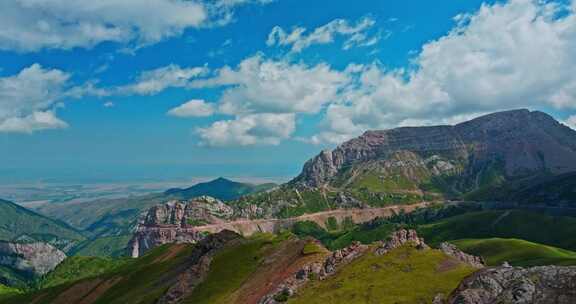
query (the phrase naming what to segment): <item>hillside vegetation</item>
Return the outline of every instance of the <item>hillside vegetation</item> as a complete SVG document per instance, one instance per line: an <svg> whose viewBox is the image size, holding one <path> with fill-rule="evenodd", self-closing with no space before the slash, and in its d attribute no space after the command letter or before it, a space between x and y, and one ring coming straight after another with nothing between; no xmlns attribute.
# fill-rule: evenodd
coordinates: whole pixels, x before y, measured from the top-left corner
<svg viewBox="0 0 576 304"><path fill-rule="evenodd" d="M488 265L493 266L498 266L505 262L515 266L569 265L576 265L576 252L517 239L489 238L491 239L468 239L453 241L451 242L465 252L475 255L484 257Z"/></svg>
<svg viewBox="0 0 576 304"><path fill-rule="evenodd" d="M119 236L113 236L101 237L87 240L79 244L72 250L71 254L79 256L100 257L118 257L126 255L126 248L129 242L133 235L121 235Z"/></svg>
<svg viewBox="0 0 576 304"><path fill-rule="evenodd" d="M502 238L515 238L570 250L576 251L576 218L571 217L551 216L540 213L518 210L494 210L490 211L473 212L455 216L427 224L419 225L417 229L419 234L425 238L429 244L436 245L444 241L465 239Z"/></svg>
<svg viewBox="0 0 576 304"><path fill-rule="evenodd" d="M40 284L41 288L47 288L87 278L93 277L110 272L132 261L129 258L119 259L73 256L74 257L69 257L41 280Z"/></svg>
<svg viewBox="0 0 576 304"><path fill-rule="evenodd" d="M456 287L463 278L472 273L475 269L456 261L437 250L418 250L411 246L403 246L381 256L369 253L344 267L333 276L321 281L313 281L302 290L298 292L296 296L287 302L291 304L327 304L364 303L395 304L431 303L432 299L439 293L448 294Z"/></svg>
<svg viewBox="0 0 576 304"><path fill-rule="evenodd" d="M92 303L112 304L145 303L153 304L171 283L166 278L174 278L179 268L183 266L192 249L193 245L165 245L154 249L147 255L99 276L79 281L66 283L32 293L13 297L4 301L8 304L33 303L41 304L62 303L77 303L83 298L89 296L93 298Z"/></svg>
<svg viewBox="0 0 576 304"><path fill-rule="evenodd" d="M8 287L4 285L0 284L0 300L19 294L21 291L17 289Z"/></svg>
<svg viewBox="0 0 576 304"><path fill-rule="evenodd" d="M40 241L47 242L61 249L69 249L71 245L85 239L81 233L62 222L51 219L41 215L8 201L0 200L0 240L9 241L21 241L25 242L32 241Z"/></svg>

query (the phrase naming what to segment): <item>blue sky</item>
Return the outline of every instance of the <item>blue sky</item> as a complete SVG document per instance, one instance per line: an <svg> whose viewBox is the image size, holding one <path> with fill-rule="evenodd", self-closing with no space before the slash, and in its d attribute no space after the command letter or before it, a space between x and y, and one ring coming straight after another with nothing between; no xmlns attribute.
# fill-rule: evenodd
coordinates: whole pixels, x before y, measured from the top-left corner
<svg viewBox="0 0 576 304"><path fill-rule="evenodd" d="M62 0L11 1L0 3L0 180L61 180L74 181L189 178L196 176L232 176L287 177L296 175L306 159L364 131L398 126L454 123L492 111L524 107L546 111L571 126L576 125L576 55L576 2L515 0L494 2L480 1L311 1L289 0L216 0L212 1L148 0L144 7L140 0L104 0L72 3Z"/></svg>

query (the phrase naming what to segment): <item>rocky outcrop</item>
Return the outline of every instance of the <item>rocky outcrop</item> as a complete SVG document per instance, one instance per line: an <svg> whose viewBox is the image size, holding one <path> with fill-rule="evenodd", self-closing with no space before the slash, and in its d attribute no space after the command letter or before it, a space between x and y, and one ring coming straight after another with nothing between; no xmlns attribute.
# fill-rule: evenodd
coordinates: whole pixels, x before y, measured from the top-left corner
<svg viewBox="0 0 576 304"><path fill-rule="evenodd" d="M186 263L188 266L177 278L174 285L167 290L167 292L155 303L162 304L169 304L180 303L185 297L193 292L194 288L204 280L209 270L212 259L215 253L220 249L235 242L241 242L241 236L231 231L225 230L206 237L195 245Z"/></svg>
<svg viewBox="0 0 576 304"><path fill-rule="evenodd" d="M282 219L267 219L255 220L241 219L208 224L197 226L189 225L187 220L185 203L177 202L170 203L150 209L138 226L131 241L128 245L128 254L133 257L138 257L150 249L162 244L173 243L195 243L204 238L207 234L214 233L224 230L231 230L245 236L249 236L257 232L263 232L276 233L282 230L291 228L296 222L305 221L312 221L324 228L329 218L334 218L339 225L346 220L350 220L355 223L364 223L379 217L388 217L403 212L411 212L428 204L424 203L411 205L378 208L354 209L343 209L303 215L298 217Z"/></svg>
<svg viewBox="0 0 576 304"><path fill-rule="evenodd" d="M233 208L214 198L206 196L202 196L186 201L173 200L161 205L157 205L149 209L142 221L144 225L170 225L182 227L202 224L223 222L222 220L230 219L233 215Z"/></svg>
<svg viewBox="0 0 576 304"><path fill-rule="evenodd" d="M439 248L443 253L456 259L459 261L477 268L482 268L486 266L486 264L483 258L465 253L463 252L455 246L446 242L441 243Z"/></svg>
<svg viewBox="0 0 576 304"><path fill-rule="evenodd" d="M18 243L0 242L0 266L4 266L15 270L33 277L45 275L52 270L64 260L66 256L63 252L48 244L39 242L33 243Z"/></svg>
<svg viewBox="0 0 576 304"><path fill-rule="evenodd" d="M381 162L380 167L401 164L391 159L401 153L406 155L398 157L400 162L412 162L411 167L420 172L433 175L440 175L446 172L459 175L461 181L453 186L464 192L474 190L477 186L476 177L498 165L506 179L513 179L517 177L538 176L545 173L560 174L576 170L576 132L561 124L545 113L525 110L516 110L490 114L453 126L417 127L405 127L380 131L368 131L361 136L344 143L332 151L324 151L306 163L301 174L292 183L312 187L324 187L337 180L341 180L352 169L360 164L377 161ZM415 166L419 161L421 165Z"/></svg>
<svg viewBox="0 0 576 304"><path fill-rule="evenodd" d="M576 267L546 266L527 268L503 266L494 268L486 268L478 271L462 281L455 291L451 294L447 302L451 304L488 304L499 303L522 304L569 304L576 303Z"/></svg>
<svg viewBox="0 0 576 304"><path fill-rule="evenodd" d="M277 286L272 292L261 299L258 303L261 304L278 304L284 302L282 299L292 296L298 289L302 287L308 282L312 280L323 280L335 273L337 269L351 262L365 253L369 247L358 242L354 242L349 246L345 248L331 252L328 257L325 258L323 262L315 262L307 264L302 267L282 283Z"/></svg>
<svg viewBox="0 0 576 304"><path fill-rule="evenodd" d="M141 216L134 235L128 246L129 254L133 257L138 257L148 250L162 244L173 243L195 243L205 237L206 233L201 230L194 229L195 226L203 226L209 224L214 224L223 223L227 220L231 219L233 215L233 209L219 200L206 196L202 196L191 200L185 201L172 200L164 204L157 205L149 209L145 214Z"/></svg>
<svg viewBox="0 0 576 304"><path fill-rule="evenodd" d="M428 249L429 247L424 241L424 239L419 237L416 231L412 229L408 230L406 229L402 229L392 233L388 240L380 243L375 251L376 255L381 255L386 254L392 250L402 246L406 244L409 244L419 249Z"/></svg>

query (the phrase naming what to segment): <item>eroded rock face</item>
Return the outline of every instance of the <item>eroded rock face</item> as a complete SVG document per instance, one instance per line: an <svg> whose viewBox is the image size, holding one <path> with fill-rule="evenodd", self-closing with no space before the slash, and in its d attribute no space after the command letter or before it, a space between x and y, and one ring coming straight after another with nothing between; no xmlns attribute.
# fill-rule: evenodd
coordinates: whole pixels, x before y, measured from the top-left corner
<svg viewBox="0 0 576 304"><path fill-rule="evenodd" d="M415 230L411 229L409 230L405 229L401 229L392 233L389 240L382 242L375 251L376 254L381 255L385 254L396 248L397 248L405 244L410 244L420 249L426 249L430 247L425 243L423 238L420 238Z"/></svg>
<svg viewBox="0 0 576 304"><path fill-rule="evenodd" d="M486 304L499 303L522 304L567 304L576 303L576 267L546 266L527 268L503 266L499 267L482 269L463 280L456 290L451 294L447 302L451 304Z"/></svg>
<svg viewBox="0 0 576 304"><path fill-rule="evenodd" d="M216 199L204 196L187 201L180 201L176 200L172 201L152 207L141 218L134 235L128 246L129 254L133 257L141 256L146 251L159 245L170 243L195 243L203 239L207 234L193 227L209 224L221 223L232 218L234 213L231 207Z"/></svg>
<svg viewBox="0 0 576 304"><path fill-rule="evenodd" d="M455 246L446 242L440 244L440 249L443 253L456 259L462 262L477 268L482 268L486 266L486 264L483 258L465 253L463 252Z"/></svg>
<svg viewBox="0 0 576 304"><path fill-rule="evenodd" d="M497 163L501 164L506 177L513 178L517 176L536 175L546 172L557 174L576 171L576 132L561 124L545 113L525 110L516 110L490 114L453 126L417 127L408 127L379 131L367 131L361 136L344 143L332 151L324 151L306 163L301 174L293 182L309 187L324 187L343 173L345 168L368 162L378 161L390 167L399 164L397 160L392 160L393 156L398 157L400 152L400 161L411 162L412 168L416 165L430 174L435 175L451 172L469 181L460 185L465 192L474 189L473 179L484 170Z"/></svg>
<svg viewBox="0 0 576 304"><path fill-rule="evenodd" d="M52 270L64 260L66 256L63 252L48 244L39 242L33 243L18 243L0 242L0 265L8 267L22 272L32 276L41 276L46 274Z"/></svg>
<svg viewBox="0 0 576 304"><path fill-rule="evenodd" d="M188 201L181 201L175 200L150 208L143 220L145 225L171 225L183 227L188 226L194 226L200 224L212 223L222 221L222 219L230 219L233 215L233 209L219 200L206 196L201 196Z"/></svg>
<svg viewBox="0 0 576 304"><path fill-rule="evenodd" d="M221 218L208 214L209 221L204 220L200 217L190 217L189 213L195 216L205 213L192 213L187 210L198 208L198 205L191 207L186 207L187 202L174 201L152 208L142 218L127 249L130 256L138 257L148 250L162 244L173 243L194 243L204 238L207 234L214 233L224 230L231 230L246 236L259 232L277 233L283 230L290 229L296 222L305 221L312 221L324 228L329 218L334 218L340 225L346 220L350 220L355 223L363 223L379 217L386 217L403 212L411 212L417 208L427 206L426 203L410 205L397 206L369 209L342 209L303 215L298 217L281 219L261 219L251 220L247 218L240 218L236 211L232 216L233 220L227 221L226 218ZM197 226L190 223L202 223Z"/></svg>

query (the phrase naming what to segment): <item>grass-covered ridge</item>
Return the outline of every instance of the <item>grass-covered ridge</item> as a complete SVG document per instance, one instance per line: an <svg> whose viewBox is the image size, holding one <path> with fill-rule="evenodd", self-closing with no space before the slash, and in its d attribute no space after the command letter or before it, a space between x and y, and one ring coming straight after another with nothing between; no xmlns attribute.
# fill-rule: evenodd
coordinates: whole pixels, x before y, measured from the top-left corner
<svg viewBox="0 0 576 304"><path fill-rule="evenodd" d="M86 238L81 233L62 222L54 220L22 207L14 203L0 199L0 240L8 241L12 241L16 240L25 242L28 241L41 241L50 243L62 249L69 248L71 244L81 241Z"/></svg>
<svg viewBox="0 0 576 304"><path fill-rule="evenodd" d="M7 298L21 293L21 291L17 289L5 286L5 285L0 284L0 302L3 298Z"/></svg>
<svg viewBox="0 0 576 304"><path fill-rule="evenodd" d="M314 259L316 255L322 255L326 250L319 245L311 246L305 241L299 240L289 233L285 232L278 235L266 234L257 234L242 242L223 249L214 256L207 277L182 303L189 303L200 304L204 303L211 304L227 304L234 303L239 304L248 302L247 297L254 297L254 292L264 287L274 275L279 273L301 260Z"/></svg>
<svg viewBox="0 0 576 304"><path fill-rule="evenodd" d="M484 257L488 265L493 266L501 265L503 262L507 262L514 266L561 265L576 265L576 252L517 239L489 238L491 239L464 239L451 242L465 252L475 255Z"/></svg>
<svg viewBox="0 0 576 304"><path fill-rule="evenodd" d="M290 299L287 303L296 304L329 303L333 304L346 303L365 303L394 304L431 303L432 299L439 293L447 294L453 290L463 278L472 273L475 269L465 265L461 264L437 250L418 250L410 246L403 246L381 256L369 253L341 269L334 275L323 281L314 281L298 292L296 297Z"/></svg>
<svg viewBox="0 0 576 304"><path fill-rule="evenodd" d="M214 257L211 265L209 274L205 281L198 286L194 292L184 303L228 303L228 299L236 289L238 289L247 278L250 275L256 270L258 266L265 257L267 240L254 240L225 249Z"/></svg>
<svg viewBox="0 0 576 304"><path fill-rule="evenodd" d="M386 239L399 225L382 220L383 221L376 221L359 225L347 225L338 230L328 231L318 225L317 223L309 221L304 221L295 223L292 229L293 233L301 238L312 237L322 242L326 248L333 250L343 248L350 245L353 241L358 241L364 244L370 244L376 241Z"/></svg>
<svg viewBox="0 0 576 304"><path fill-rule="evenodd" d="M38 304L65 303L75 303L85 297L95 297L94 304L128 304L132 303L147 304L154 304L171 284L191 253L193 245L163 245L152 250L142 257L117 267L95 277L65 283L31 293L12 297L3 302L9 304L34 303ZM68 269L75 269L74 266Z"/></svg>
<svg viewBox="0 0 576 304"><path fill-rule="evenodd" d="M78 256L99 257L118 257L126 255L126 248L129 242L133 235L120 235L118 236L114 236L100 237L84 241L76 246L70 254Z"/></svg>
<svg viewBox="0 0 576 304"><path fill-rule="evenodd" d="M451 217L431 223L420 225L417 228L419 234L424 237L429 244L436 245L444 241L464 239L503 238L515 238L570 250L576 251L576 218L571 217L551 216L540 213L520 210L493 210L489 211L471 212Z"/></svg>
<svg viewBox="0 0 576 304"><path fill-rule="evenodd" d="M41 280L40 284L41 288L47 288L63 284L80 280L86 278L95 277L112 271L130 262L131 260L127 258L119 259L108 258L90 257L72 256L74 257L69 257Z"/></svg>

